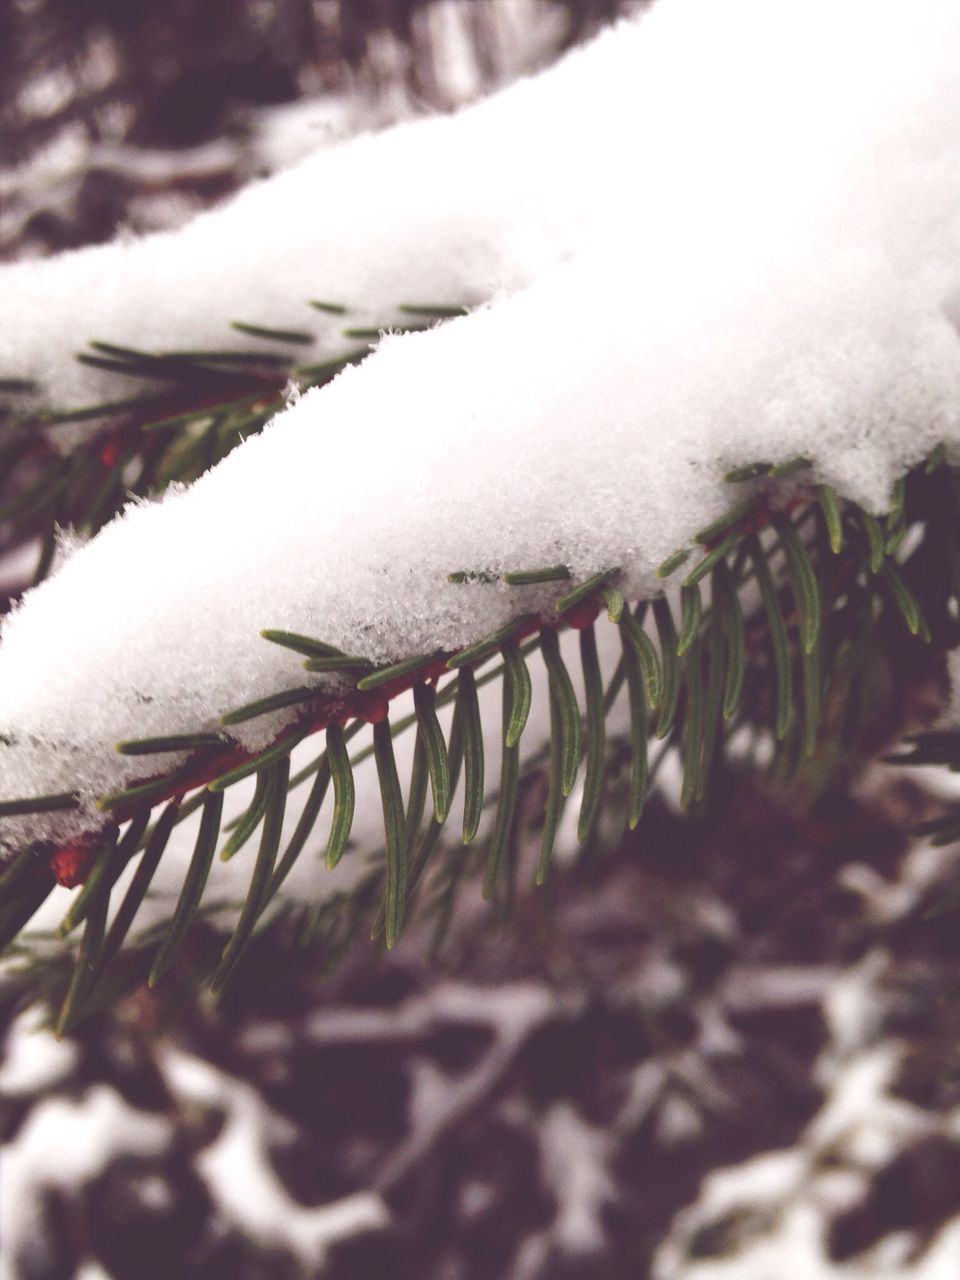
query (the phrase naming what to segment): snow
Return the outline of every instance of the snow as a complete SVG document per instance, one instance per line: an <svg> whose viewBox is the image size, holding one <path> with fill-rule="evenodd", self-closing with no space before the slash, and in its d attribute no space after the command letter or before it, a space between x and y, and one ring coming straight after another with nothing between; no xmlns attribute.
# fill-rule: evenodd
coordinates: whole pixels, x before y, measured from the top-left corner
<svg viewBox="0 0 960 1280"><path fill-rule="evenodd" d="M341 342L331 321L325 334L307 299L334 299L379 316L401 301L471 302L526 283L619 225L672 275L695 265L688 255L710 257L709 276L752 269L766 228L801 231L805 216L865 179L868 199L855 213L869 254L870 233L906 172L952 196L950 129L957 117L950 50L956 41L956 11L950 0L814 3L790 14L756 0L736 0L720 9L708 0L663 0L648 15L603 36L556 67L450 116L415 121L332 148L268 182L254 184L221 210L199 217L186 230L86 249L44 264L16 264L1 275L8 322L0 339L0 365L8 376L34 377L62 404L91 398L104 388L103 374L73 363L72 353L86 337L152 348L243 345L226 323L246 317L255 301L259 323L299 328L313 319L321 351ZM917 204L896 227L901 242L920 241L942 212ZM812 267L802 241L792 245L795 266Z"/></svg>
<svg viewBox="0 0 960 1280"><path fill-rule="evenodd" d="M576 579L619 565L632 597L654 590L654 567L747 492L721 479L737 463L811 458L814 478L881 512L895 479L941 442L960 460L960 200L960 8L949 1L812 3L790 10L754 1L662 0L640 21L621 25L551 70L453 116L414 122L328 150L174 234L124 242L2 272L7 311L0 353L5 374L37 377L61 403L102 394L101 375L71 362L80 314L88 336L151 348L224 345L230 318L299 328L311 296L343 300L372 315L402 301L495 301L427 333L387 336L364 363L303 396L189 490L131 507L28 597L4 625L0 664L0 796L81 789L89 824L93 797L143 773L143 763L112 754L119 739L209 729L227 709L304 681L298 657L259 639L263 626L301 631L378 662L467 645L530 608L550 612L558 590L449 584L452 569L510 570L564 562ZM265 744L283 722L275 716L232 731L247 746ZM319 352L338 347L337 321L324 333L314 312ZM56 817L30 830L65 832L75 820ZM23 827L8 819L2 830L15 842Z"/></svg>
<svg viewBox="0 0 960 1280"><path fill-rule="evenodd" d="M60 1188L66 1192L82 1181L92 1179L120 1154L156 1155L166 1147L171 1132L168 1119L135 1111L110 1088L101 1084L89 1088L77 1101L54 1098L42 1102L30 1114L15 1141L2 1149L3 1194L0 1198L0 1276L16 1277L34 1247L42 1257L42 1195L45 1188Z"/></svg>
<svg viewBox="0 0 960 1280"><path fill-rule="evenodd" d="M922 1111L896 1098L890 1093L903 1049L891 1040L836 1058L839 1047L834 1041L821 1067L831 1075L826 1102L793 1148L768 1152L737 1165L713 1170L704 1179L696 1200L678 1215L666 1240L659 1246L652 1273L657 1280L762 1280L779 1271L789 1258L791 1280L894 1280L907 1274L927 1280L952 1280L960 1263L960 1220L947 1223L919 1259L915 1255L915 1242L910 1233L888 1233L872 1249L847 1262L836 1262L830 1255L828 1228L829 1218L861 1201L872 1176L899 1152L929 1133L951 1133L957 1111L941 1117ZM703 1229L722 1230L727 1244L717 1256L698 1258L694 1242Z"/></svg>
<svg viewBox="0 0 960 1280"><path fill-rule="evenodd" d="M48 1019L47 1011L41 1008L30 1007L18 1014L12 1021L7 1031L4 1055L0 1068L0 1095L18 1097L41 1093L59 1082L73 1070L79 1055L77 1045L70 1041L57 1039L50 1028L44 1024Z"/></svg>
<svg viewBox="0 0 960 1280"><path fill-rule="evenodd" d="M553 1002L543 988L532 982L516 982L482 989L449 981L436 987L424 996L407 1000L399 1011L362 1010L327 1007L310 1016L306 1030L310 1038L325 1045L344 1040L352 1042L390 1040L421 1034L443 1021L476 1023L488 1022L495 1028L498 1040L510 1050L503 1055L508 1057L529 1031L553 1011Z"/></svg>
<svg viewBox="0 0 960 1280"><path fill-rule="evenodd" d="M960 1271L960 1220L954 1215L929 1242L916 1230L881 1231L880 1240L849 1258L836 1258L830 1226L878 1194L882 1178L896 1160L928 1138L955 1139L960 1132L960 1107L924 1108L899 1094L904 1065L917 1046L890 1033L886 1017L896 1005L888 986L901 961L890 947L878 944L841 969L831 967L761 971L753 982L739 965L726 975L722 1000L726 1009L762 1009L772 1000L782 1009L785 982L796 982L796 998L819 1003L828 1037L814 1065L813 1079L824 1092L820 1106L790 1147L768 1151L740 1163L713 1168L703 1179L695 1199L677 1214L667 1236L659 1243L651 1273L655 1280L764 1280L783 1271L786 1259L790 1280L952 1280ZM909 920L917 905L916 887L932 873L929 846L919 841L904 860L899 876L904 892L895 892L898 882L885 883L877 915L888 925ZM659 1083L648 1075L644 1090L636 1079L632 1114L644 1114L654 1101Z"/></svg>
<svg viewBox="0 0 960 1280"><path fill-rule="evenodd" d="M112 1278L106 1270L97 1262L88 1261L81 1264L75 1275L75 1280L112 1280Z"/></svg>
<svg viewBox="0 0 960 1280"><path fill-rule="evenodd" d="M881 1025L883 1011L877 991L877 982L888 961L882 949L874 948L832 982L824 1002L824 1016L838 1053L845 1055L857 1045L868 1042Z"/></svg>
<svg viewBox="0 0 960 1280"><path fill-rule="evenodd" d="M914 845L906 856L898 878L891 881L866 864L853 862L844 868L839 880L842 887L860 895L871 919L878 922L889 922L903 917L919 903L925 893L946 879L953 864L960 860L960 847L919 842ZM910 766L917 769L916 781L926 789L930 777L930 793L948 800L960 800L960 778L938 766ZM884 770L891 777L896 766L887 765Z"/></svg>
<svg viewBox="0 0 960 1280"><path fill-rule="evenodd" d="M243 1234L266 1243L281 1243L294 1252L306 1268L321 1265L331 1245L358 1232L385 1227L391 1219L386 1204L375 1191L360 1191L325 1205L306 1209L293 1201L273 1172L263 1150L268 1140L281 1140L291 1125L269 1110L252 1087L173 1047L163 1050L160 1066L174 1094L186 1105L222 1108L227 1112L224 1126L214 1141L196 1157L196 1167L224 1219Z"/></svg>
<svg viewBox="0 0 960 1280"><path fill-rule="evenodd" d="M585 1122L571 1105L565 1102L552 1105L547 1111L539 1127L542 1165L545 1181L557 1200L557 1211L553 1228L554 1238L565 1253L580 1255L601 1251L604 1238L603 1213L605 1208L616 1200L616 1187L608 1165L613 1144L609 1134Z"/></svg>
<svg viewBox="0 0 960 1280"><path fill-rule="evenodd" d="M453 1023L487 1025L493 1034L490 1044L476 1064L466 1071L446 1071L421 1058L412 1063L409 1115L411 1128L408 1139L391 1154L377 1174L376 1185L385 1195L402 1185L413 1169L429 1157L441 1139L475 1113L481 1102L495 1093L513 1063L519 1049L534 1030L562 1008L562 1001L540 983L516 982L483 987L447 981L418 996L412 997L395 1009L324 1008L307 1018L305 1033L314 1043L326 1046L342 1041L352 1044L363 1042L382 1044L386 1051L393 1042Z"/></svg>
<svg viewBox="0 0 960 1280"><path fill-rule="evenodd" d="M453 115L412 121L335 146L266 182L254 183L223 208L198 217L186 229L89 248L42 263L15 264L0 273L7 320L0 335L0 365L5 375L36 379L59 404L85 403L106 392L107 378L74 362L73 353L86 337L149 348L251 348L227 327L234 318L279 328L314 329L317 359L344 349L340 318L323 317L307 305L312 297L350 305L349 325L400 318L391 311L399 303L473 303L502 288L518 288L573 251L605 169L614 170L608 145L596 146L596 117L583 115L582 102L591 94L598 114L613 116L632 104L628 73L637 31L599 42L608 48L598 73L594 56L572 55L550 75L524 80L497 96ZM574 154L586 169L574 183L569 164ZM621 68L616 80L607 80L607 61ZM84 335L77 333L77 315L83 315Z"/></svg>
<svg viewBox="0 0 960 1280"><path fill-rule="evenodd" d="M109 1274L99 1263L88 1261L80 1265L75 1275L75 1280L112 1280Z"/></svg>

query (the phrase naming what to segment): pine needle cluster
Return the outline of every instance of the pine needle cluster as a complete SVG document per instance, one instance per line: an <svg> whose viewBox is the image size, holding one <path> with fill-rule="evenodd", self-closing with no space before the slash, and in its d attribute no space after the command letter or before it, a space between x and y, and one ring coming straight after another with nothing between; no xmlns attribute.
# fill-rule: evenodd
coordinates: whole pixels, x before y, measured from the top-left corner
<svg viewBox="0 0 960 1280"><path fill-rule="evenodd" d="M141 780L98 801L101 829L69 845L29 842L0 874L0 945L32 955L20 933L57 883L81 885L58 931L66 939L84 926L58 1019L61 1032L109 996L117 968L155 985L168 973L197 919L217 850L228 860L257 838L247 893L209 981L222 991L257 932L285 927L295 950L311 946L331 961L362 926L391 948L415 913L435 919L434 950L440 950L460 887L475 877L498 912L515 896L519 842L531 838L517 798L531 782L540 788L535 881L548 879L563 809L576 802L576 840L581 847L606 843L639 824L650 784L670 751L682 762L681 809L708 812L714 785L734 758L767 756L772 783L797 804L890 745L877 708L883 673L902 652L942 654L960 642L960 475L941 448L899 481L882 520L813 481L806 458L776 467L759 461L729 474L730 510L660 566L661 593L639 603L625 599L620 565L578 582L566 565L518 566L501 577L507 590L549 583L556 596L552 611L516 614L509 625L464 650L423 653L381 668L315 637L264 629L263 640L299 654L308 672L336 672L349 681L346 695L303 684L221 713L223 729L287 708L294 718L268 748L252 754L216 731L120 742L116 751L144 760ZM130 499L194 478L267 421L283 403L284 387L321 385L366 352L372 331L350 328L345 305L314 301L313 307L344 318L347 354L328 365L300 365L295 353L313 334L235 322L252 343L249 352L146 352L95 342L78 359L133 381L138 393L64 414L44 404L36 387L6 383L0 515L16 541L43 540L35 581L49 572L59 527L95 532ZM336 866L348 847L356 800L354 770L369 755L375 759L383 810L383 847L354 891L321 902L278 905L278 890L312 839L327 792L334 791L333 821L321 835L328 867ZM202 817L178 901L165 927L137 934L138 913L175 827L199 809ZM543 662L549 691L549 740L524 750L532 687L529 663ZM960 769L960 734L921 734L903 759ZM477 687L496 681L502 690L499 760L487 760ZM0 817L77 808L76 792L37 797L0 797ZM385 320L419 328L460 310L406 303ZM224 792L253 775L254 796L238 820L223 826ZM405 731L416 735L411 778L402 787L393 742ZM562 632L577 631L584 698L577 700ZM451 566L450 579L465 591L496 576L481 566ZM309 765L292 774L290 754L306 738L323 734L323 747ZM51 444L52 430L80 420L92 426L72 450ZM616 628L619 656L607 671L601 661L600 628ZM960 815L940 818L927 833L942 841L960 839ZM295 831L283 844L283 818L290 804L300 805ZM462 828L447 830L452 799L463 794ZM628 729L610 728L617 703L628 706ZM158 771L150 758L177 752L177 767ZM412 690L414 712L396 715L396 698ZM131 863L136 868L118 902L113 889ZM445 732L437 712L452 703L452 721Z"/></svg>

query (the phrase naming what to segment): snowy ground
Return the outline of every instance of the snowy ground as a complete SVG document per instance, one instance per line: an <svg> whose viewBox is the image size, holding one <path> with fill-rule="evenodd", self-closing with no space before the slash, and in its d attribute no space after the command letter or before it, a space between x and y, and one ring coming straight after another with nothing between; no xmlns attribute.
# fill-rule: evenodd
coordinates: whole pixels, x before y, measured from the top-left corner
<svg viewBox="0 0 960 1280"><path fill-rule="evenodd" d="M423 936L408 937L386 963L374 958L365 939L334 978L252 987L241 1007L154 1005L141 993L58 1046L28 1012L9 1025L0 1083L6 1106L1 1236L4 1280L227 1276L476 1278L651 1277L667 1280L853 1280L953 1280L960 1267L960 1081L956 1072L957 1004L956 912L931 913L960 883L959 852L905 844L897 828L925 804L910 780L881 775L858 801L835 798L804 823L792 823L746 780L734 781L710 831L691 832L657 803L628 847L561 883L549 932L543 926L544 895L520 897L514 927L486 938L473 895L440 971L423 967Z"/></svg>

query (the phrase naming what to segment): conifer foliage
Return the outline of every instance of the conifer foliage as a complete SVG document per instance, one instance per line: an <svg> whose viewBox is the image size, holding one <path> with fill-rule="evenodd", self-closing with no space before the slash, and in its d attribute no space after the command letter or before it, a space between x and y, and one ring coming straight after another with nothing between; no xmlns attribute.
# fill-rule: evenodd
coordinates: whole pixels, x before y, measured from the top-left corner
<svg viewBox="0 0 960 1280"><path fill-rule="evenodd" d="M35 963L37 947L23 931L57 883L76 889L59 931L62 946L76 945L72 971L59 994L61 1031L112 995L116 980L160 983L177 961L217 876L217 859L247 858L250 874L209 980L216 993L243 971L245 953L265 931L285 931L291 947L311 948L330 961L360 928L390 949L416 914L435 919L434 947L440 948L460 889L480 893L503 913L515 895L521 850L535 844L535 883L554 875L558 840L599 851L641 824L646 797L665 761L680 761L680 809L703 816L726 769L764 767L784 803L803 808L837 777L888 750L905 723L894 698L898 663L930 664L942 673L946 653L960 644L960 479L955 440L946 439L899 477L882 516L833 489L811 458L743 458L725 477L726 511L675 549L641 590L634 564L611 563L586 576L573 563L449 564L448 583L466 598L493 588L506 603L507 623L465 645L444 645L380 661L316 636L259 623L264 651L282 649L299 678L169 735L128 737L114 747L127 766L122 787L97 793L91 810L79 761L76 785L47 795L0 793L7 856L0 873L0 942ZM363 358L382 330L415 331L458 322L469 307L425 297L383 300L379 319L353 324L349 298L290 300L303 322L282 327L256 316L224 317L225 349L145 349L84 335L78 362L102 375L112 393L88 404L63 408L43 386L11 376L1 384L0 517L8 549L39 546L30 577L37 584L54 571L60 530L87 538L111 522L132 498L153 499L176 484L189 485L276 417L290 392L325 386ZM200 818L178 897L163 924L139 930L140 912L176 828L197 812ZM331 870L344 859L375 854L349 891L313 902L291 900L281 892L295 864L319 851ZM383 830L372 852L351 846L360 795L358 767L373 759ZM899 758L960 769L960 734L949 729L921 733ZM314 320L339 328L339 353L317 361ZM960 816L946 813L929 827L936 840L960 839ZM402 734L414 739L409 775L401 776L395 744ZM244 780L256 780L249 803L231 815L228 798ZM293 766L291 756L309 741L317 745L313 760ZM477 694L487 684L500 691L495 712ZM538 681L547 714L535 714Z"/></svg>

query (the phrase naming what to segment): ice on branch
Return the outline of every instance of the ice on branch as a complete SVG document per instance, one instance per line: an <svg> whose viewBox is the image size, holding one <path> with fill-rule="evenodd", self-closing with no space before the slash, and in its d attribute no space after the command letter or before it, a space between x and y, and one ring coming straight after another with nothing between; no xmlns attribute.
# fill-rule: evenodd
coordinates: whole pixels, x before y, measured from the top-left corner
<svg viewBox="0 0 960 1280"><path fill-rule="evenodd" d="M960 76L960 8L949 0L773 6L754 0L661 0L640 22L619 27L554 70L451 118L417 123L331 151L172 236L92 250L5 273L12 299L3 350L12 372L37 377L65 398L94 393L67 358L80 330L135 346L219 342L230 317L290 325L312 295L376 306L393 299L469 300L507 286L491 304L425 333L387 338L363 364L302 398L187 491L131 508L29 595L5 624L0 652L0 796L33 795L80 788L85 804L138 774L137 762L112 752L118 739L210 730L225 710L303 681L298 657L259 638L264 626L318 636L347 653L379 662L468 645L524 611L551 608L556 591L447 581L452 570L499 572L562 563L576 580L617 567L634 599L654 589L654 568L741 497L722 477L739 464L809 458L812 476L875 511L887 509L894 481L941 443L960 461ZM254 722L266 741L279 726Z"/></svg>

